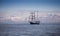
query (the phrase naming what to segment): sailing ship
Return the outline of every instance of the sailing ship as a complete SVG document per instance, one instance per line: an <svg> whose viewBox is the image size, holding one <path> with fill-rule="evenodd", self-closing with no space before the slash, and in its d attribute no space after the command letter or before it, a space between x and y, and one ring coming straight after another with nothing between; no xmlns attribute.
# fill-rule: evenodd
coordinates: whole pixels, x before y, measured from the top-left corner
<svg viewBox="0 0 60 36"><path fill-rule="evenodd" d="M32 24L40 24L40 22L38 16L38 11L34 11L33 13L32 11L29 17L29 23Z"/></svg>

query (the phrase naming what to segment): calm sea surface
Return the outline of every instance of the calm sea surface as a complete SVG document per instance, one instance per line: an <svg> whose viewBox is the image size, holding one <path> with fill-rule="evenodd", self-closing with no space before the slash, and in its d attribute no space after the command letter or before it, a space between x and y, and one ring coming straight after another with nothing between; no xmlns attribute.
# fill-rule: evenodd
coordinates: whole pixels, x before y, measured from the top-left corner
<svg viewBox="0 0 60 36"><path fill-rule="evenodd" d="M0 36L60 36L60 24L56 24L58 23L54 24L44 24L36 25L24 24L0 24Z"/></svg>

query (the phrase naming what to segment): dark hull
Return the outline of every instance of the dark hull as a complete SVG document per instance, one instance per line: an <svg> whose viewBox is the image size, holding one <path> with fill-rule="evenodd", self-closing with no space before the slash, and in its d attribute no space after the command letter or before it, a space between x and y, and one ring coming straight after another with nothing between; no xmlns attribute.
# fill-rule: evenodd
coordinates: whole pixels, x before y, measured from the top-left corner
<svg viewBox="0 0 60 36"><path fill-rule="evenodd" d="M34 22L30 22L30 24L34 25L33 24L39 25L40 23L39 22L35 22L34 24Z"/></svg>

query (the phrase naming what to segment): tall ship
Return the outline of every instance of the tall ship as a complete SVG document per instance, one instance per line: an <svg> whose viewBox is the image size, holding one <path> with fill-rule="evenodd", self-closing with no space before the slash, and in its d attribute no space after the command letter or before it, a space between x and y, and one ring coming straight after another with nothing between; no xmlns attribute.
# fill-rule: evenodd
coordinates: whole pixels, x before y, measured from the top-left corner
<svg viewBox="0 0 60 36"><path fill-rule="evenodd" d="M38 11L33 11L35 12L31 12L29 18L29 23L32 24L38 24L36 25L40 24L40 21L38 17Z"/></svg>

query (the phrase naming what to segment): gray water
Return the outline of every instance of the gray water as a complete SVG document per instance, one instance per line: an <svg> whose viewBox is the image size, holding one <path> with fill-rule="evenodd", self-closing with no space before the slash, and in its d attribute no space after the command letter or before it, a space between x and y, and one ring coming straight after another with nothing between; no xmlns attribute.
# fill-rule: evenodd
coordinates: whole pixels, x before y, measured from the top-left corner
<svg viewBox="0 0 60 36"><path fill-rule="evenodd" d="M60 36L60 24L44 24L36 25L24 24L0 24L0 36Z"/></svg>

